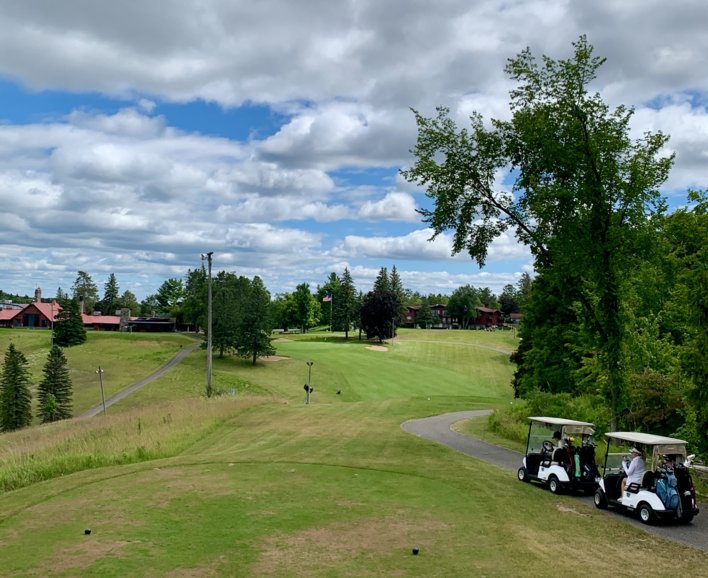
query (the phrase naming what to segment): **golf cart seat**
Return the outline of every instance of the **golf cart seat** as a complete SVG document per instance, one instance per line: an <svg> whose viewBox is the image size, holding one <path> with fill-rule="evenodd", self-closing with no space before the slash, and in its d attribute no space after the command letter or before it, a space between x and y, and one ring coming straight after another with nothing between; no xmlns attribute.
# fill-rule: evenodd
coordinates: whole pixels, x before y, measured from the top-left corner
<svg viewBox="0 0 708 578"><path fill-rule="evenodd" d="M556 448L553 454L553 461L560 463L565 463L569 462L568 454L566 450L562 448Z"/></svg>
<svg viewBox="0 0 708 578"><path fill-rule="evenodd" d="M653 471L646 471L643 475L642 481L640 485L641 489L646 489L650 490L654 487L656 475Z"/></svg>

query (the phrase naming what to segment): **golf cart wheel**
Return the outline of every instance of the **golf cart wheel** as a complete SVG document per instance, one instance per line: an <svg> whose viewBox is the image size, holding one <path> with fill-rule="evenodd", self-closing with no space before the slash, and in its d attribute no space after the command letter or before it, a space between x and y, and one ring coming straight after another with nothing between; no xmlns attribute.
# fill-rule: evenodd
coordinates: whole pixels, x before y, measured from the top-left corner
<svg viewBox="0 0 708 578"><path fill-rule="evenodd" d="M528 482L529 480L525 466L518 469L517 475L518 479L523 482Z"/></svg>
<svg viewBox="0 0 708 578"><path fill-rule="evenodd" d="M687 514L681 517L681 522L686 524L691 523L694 517L694 515L692 514Z"/></svg>
<svg viewBox="0 0 708 578"><path fill-rule="evenodd" d="M649 505L645 503L641 503L638 509L638 516L642 523L647 524L651 524L654 519L654 513L652 509Z"/></svg>
<svg viewBox="0 0 708 578"><path fill-rule="evenodd" d="M553 475L552 474L549 478L548 483L549 489L551 493L556 494L560 493L561 489L561 487L557 477Z"/></svg>
<svg viewBox="0 0 708 578"><path fill-rule="evenodd" d="M601 488L599 488L595 491L594 498L594 502L595 506L599 509L606 509L608 504L607 505L607 500L605 494Z"/></svg>

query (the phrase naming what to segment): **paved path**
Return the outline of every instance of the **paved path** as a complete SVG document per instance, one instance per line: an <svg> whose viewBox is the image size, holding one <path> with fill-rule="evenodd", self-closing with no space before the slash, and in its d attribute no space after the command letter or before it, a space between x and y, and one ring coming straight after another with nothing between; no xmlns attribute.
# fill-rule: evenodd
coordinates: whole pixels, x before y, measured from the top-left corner
<svg viewBox="0 0 708 578"><path fill-rule="evenodd" d="M519 483L516 478L516 472L521 465L523 454L487 443L477 439L451 430L452 424L461 420L489 415L492 410L476 410L450 413L421 419L405 421L401 427L407 432L445 445L465 454L488 462L510 471L514 472L513 479L510 475L510 483ZM700 514L696 516L691 524L667 524L647 526L632 516L609 509L605 511L641 529L659 536L708 551L708 504L700 504ZM593 508L592 496L576 497ZM540 486L538 491L544 491Z"/></svg>
<svg viewBox="0 0 708 578"><path fill-rule="evenodd" d="M201 346L201 342L182 347L176 355L164 365L144 379L129 386L110 397L105 400L105 404L106 408L117 402L152 381L162 376L190 353ZM93 417L103 411L103 402L82 413L79 417Z"/></svg>

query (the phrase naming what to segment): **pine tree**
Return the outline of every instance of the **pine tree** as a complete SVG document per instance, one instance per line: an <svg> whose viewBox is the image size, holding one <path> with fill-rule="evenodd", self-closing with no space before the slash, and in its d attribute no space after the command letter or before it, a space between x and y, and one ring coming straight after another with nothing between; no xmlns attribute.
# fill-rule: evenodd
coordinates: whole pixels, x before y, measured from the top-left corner
<svg viewBox="0 0 708 578"><path fill-rule="evenodd" d="M60 347L54 345L50 351L43 371L44 377L38 388L38 396L39 406L38 417L44 422L55 421L72 417L72 386L66 358Z"/></svg>
<svg viewBox="0 0 708 578"><path fill-rule="evenodd" d="M117 310L120 308L119 291L117 280L114 273L111 273L107 281L104 285L104 297L100 304L103 315L115 315Z"/></svg>
<svg viewBox="0 0 708 578"><path fill-rule="evenodd" d="M15 348L14 344L10 344L5 356L0 384L0 428L4 431L16 430L30 425L32 419L31 408L31 397L29 389L30 380L27 360L23 354Z"/></svg>
<svg viewBox="0 0 708 578"><path fill-rule="evenodd" d="M60 346L65 347L82 344L87 340L86 332L76 299L67 302L61 311L60 311L54 324L54 339L56 344Z"/></svg>

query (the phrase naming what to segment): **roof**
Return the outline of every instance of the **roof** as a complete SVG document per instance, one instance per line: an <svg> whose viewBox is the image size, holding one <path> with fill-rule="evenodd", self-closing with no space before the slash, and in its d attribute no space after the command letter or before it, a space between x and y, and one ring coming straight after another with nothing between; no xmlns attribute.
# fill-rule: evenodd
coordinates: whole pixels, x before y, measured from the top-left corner
<svg viewBox="0 0 708 578"><path fill-rule="evenodd" d="M45 317L50 320L56 320L57 315L62 309L60 305L56 302L52 303L33 302L28 304L24 304L20 309L6 309L0 310L0 320L9 320L25 312L29 309L34 308Z"/></svg>
<svg viewBox="0 0 708 578"><path fill-rule="evenodd" d="M661 445L680 444L687 445L686 441L679 439L638 432L609 432L604 434L609 438L647 445Z"/></svg>
<svg viewBox="0 0 708 578"><path fill-rule="evenodd" d="M37 310L43 314L46 318L52 320L52 317L55 321L57 315L62 309L61 305L55 302L54 303L34 302L26 306L29 307L34 306Z"/></svg>
<svg viewBox="0 0 708 578"><path fill-rule="evenodd" d="M20 313L21 309L0 309L0 320L9 320L13 319L16 315Z"/></svg>
<svg viewBox="0 0 708 578"><path fill-rule="evenodd" d="M537 417L529 417L528 419L531 421L536 421L550 424L554 425L565 426L585 426L594 427L593 423L566 419L562 418L550 417L539 416Z"/></svg>
<svg viewBox="0 0 708 578"><path fill-rule="evenodd" d="M499 313L500 311L501 310L489 308L481 306L477 306L474 308L478 311L485 313Z"/></svg>
<svg viewBox="0 0 708 578"><path fill-rule="evenodd" d="M84 324L120 325L120 316L110 315L94 315L82 314L82 319Z"/></svg>

